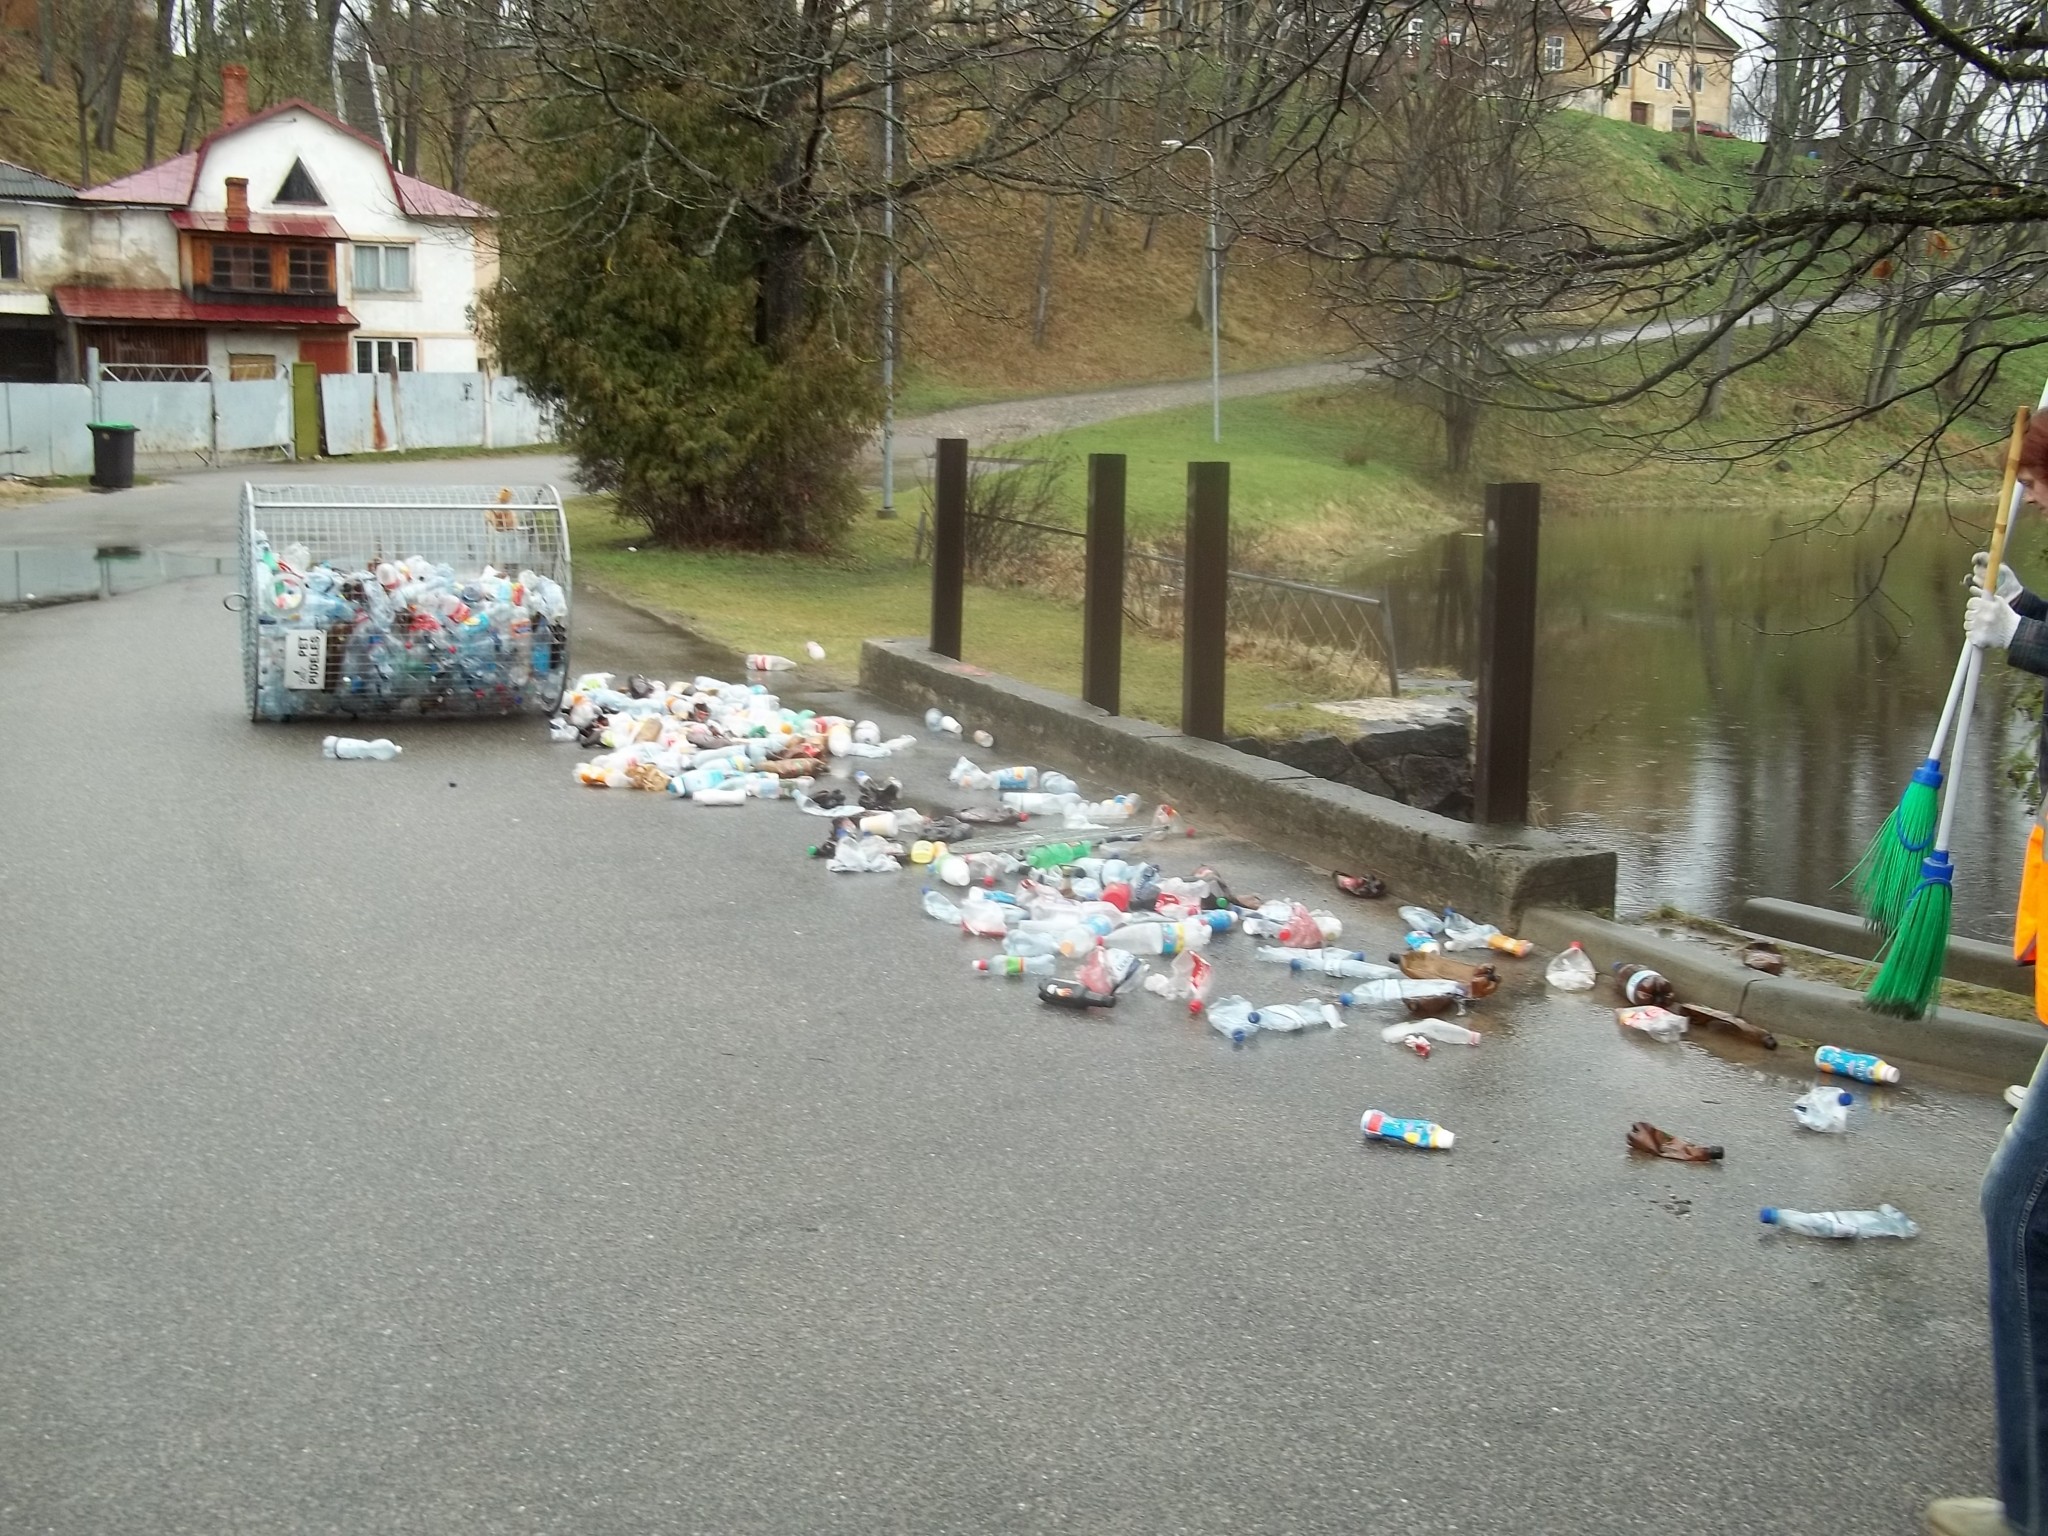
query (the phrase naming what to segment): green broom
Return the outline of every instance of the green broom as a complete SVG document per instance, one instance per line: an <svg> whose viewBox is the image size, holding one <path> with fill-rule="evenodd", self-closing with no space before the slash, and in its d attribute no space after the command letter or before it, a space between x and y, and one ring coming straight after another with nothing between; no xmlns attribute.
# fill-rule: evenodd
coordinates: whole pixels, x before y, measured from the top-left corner
<svg viewBox="0 0 2048 1536"><path fill-rule="evenodd" d="M1965 682L1972 648L1966 644L1959 657L1948 695L1925 760L1915 772L1899 800L1843 883L1848 883L1869 929L1887 935L1895 930L1914 891L1934 833L1943 779L1942 755Z"/></svg>
<svg viewBox="0 0 2048 1536"><path fill-rule="evenodd" d="M1950 783L1942 804L1932 852L1921 866L1919 877L1883 955L1881 966L1866 994L1866 1004L1874 1011L1909 1019L1921 1018L1938 993L1951 925L1953 896L1953 864L1948 852L1969 727L1982 670L1983 647L1967 645L1962 694L1955 721L1955 738L1949 761ZM2031 414L2024 406L2016 412L1984 577L1988 589L1995 590L2014 501L2020 448Z"/></svg>

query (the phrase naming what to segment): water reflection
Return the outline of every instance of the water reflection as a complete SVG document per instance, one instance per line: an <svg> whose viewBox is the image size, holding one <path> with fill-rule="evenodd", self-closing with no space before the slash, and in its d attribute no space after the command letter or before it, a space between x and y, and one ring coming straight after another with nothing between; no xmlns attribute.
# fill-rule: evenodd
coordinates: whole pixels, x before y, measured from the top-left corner
<svg viewBox="0 0 2048 1536"><path fill-rule="evenodd" d="M228 558L122 545L90 547L0 548L0 608L41 604L91 596L108 596L184 577L225 573L234 566Z"/></svg>
<svg viewBox="0 0 2048 1536"><path fill-rule="evenodd" d="M1704 511L1631 517L1546 515L1542 536L1533 786L1544 821L1619 851L1622 911L1634 914L1665 903L1724 916L1750 894L1845 906L1834 885L1881 821L1924 752L1956 661L1971 542L1938 514L1881 519L1858 531L1804 532L1792 517ZM2019 678L1994 657L1975 719L1956 831L1956 931L1993 940L2007 936L2030 812L2005 779L2008 760L2031 742L2032 726L2012 711ZM1403 667L1444 667L1469 677L1476 651L1479 539L1456 534L1393 561L1371 561L1346 573L1346 585L1390 594ZM2048 588L2048 542L2030 526L2012 562L2031 585ZM1883 575L1883 600L1858 607L1854 598Z"/></svg>

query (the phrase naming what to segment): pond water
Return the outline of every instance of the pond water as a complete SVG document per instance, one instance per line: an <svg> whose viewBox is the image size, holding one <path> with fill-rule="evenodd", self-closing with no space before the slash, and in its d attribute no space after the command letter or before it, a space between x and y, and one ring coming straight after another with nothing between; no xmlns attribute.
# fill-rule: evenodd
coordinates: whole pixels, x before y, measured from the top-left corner
<svg viewBox="0 0 2048 1536"><path fill-rule="evenodd" d="M1546 514L1541 532L1533 781L1536 821L1619 852L1621 913L1635 915L1666 905L1728 917L1746 896L1773 896L1848 909L1847 892L1836 888L1923 758L1958 656L1969 557L1984 535L1926 507L1909 519L1895 513L1815 532L1798 516L1719 511L1622 516ZM1955 831L1955 932L1993 940L2007 939L2031 809L2006 777L2011 758L2030 749L2035 726L2017 712L2021 679L1993 652L1973 722ZM1365 561L1344 573L1344 586L1389 594L1402 668L1441 668L1469 678L1474 667L1481 540L1460 533L1399 556ZM2048 590L2048 539L2038 521L2020 534L2010 561L2030 586ZM1881 599L1859 605L1856 597L1881 581Z"/></svg>

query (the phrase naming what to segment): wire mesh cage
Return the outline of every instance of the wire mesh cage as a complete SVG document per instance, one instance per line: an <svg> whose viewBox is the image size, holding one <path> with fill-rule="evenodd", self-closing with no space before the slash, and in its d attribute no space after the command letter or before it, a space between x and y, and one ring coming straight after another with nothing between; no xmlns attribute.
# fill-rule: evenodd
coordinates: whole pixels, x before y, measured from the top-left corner
<svg viewBox="0 0 2048 1536"><path fill-rule="evenodd" d="M561 498L552 486L339 486L244 484L240 525L241 562L249 583L242 624L245 684L251 719L276 721L310 717L466 716L553 712L562 697L568 657L570 551Z"/></svg>

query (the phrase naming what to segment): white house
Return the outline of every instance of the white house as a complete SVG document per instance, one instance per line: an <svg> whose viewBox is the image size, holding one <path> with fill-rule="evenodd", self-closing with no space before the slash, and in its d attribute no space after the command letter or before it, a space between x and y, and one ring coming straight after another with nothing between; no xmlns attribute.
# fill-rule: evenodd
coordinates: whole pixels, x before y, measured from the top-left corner
<svg viewBox="0 0 2048 1536"><path fill-rule="evenodd" d="M78 194L59 258L34 268L69 333L71 373L93 348L103 363L138 376L193 377L204 366L218 379L271 377L294 362L313 363L323 372L475 371L481 364L473 321L476 296L496 282L494 212L453 192L396 171L379 143L304 101L291 100L251 116L246 109L246 70L223 69L223 124L189 152ZM9 213L0 183L0 220Z"/></svg>

